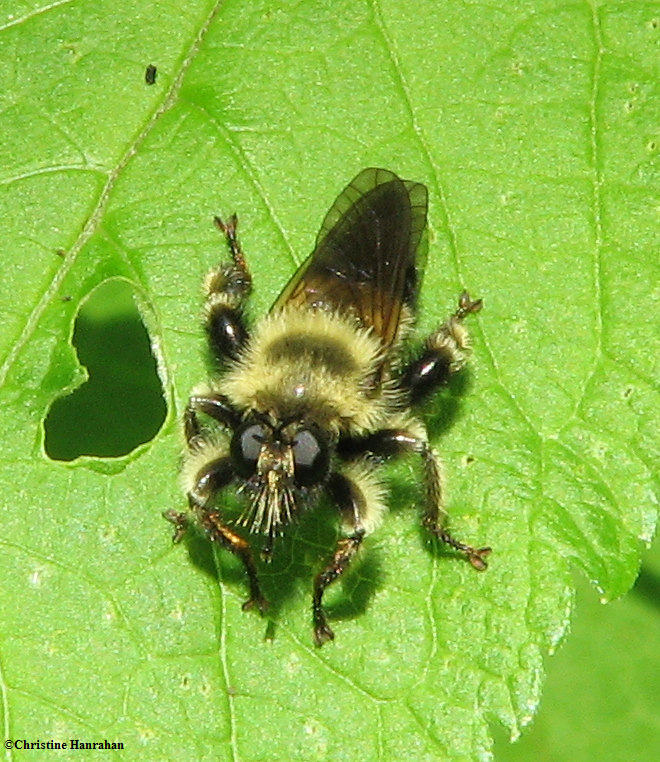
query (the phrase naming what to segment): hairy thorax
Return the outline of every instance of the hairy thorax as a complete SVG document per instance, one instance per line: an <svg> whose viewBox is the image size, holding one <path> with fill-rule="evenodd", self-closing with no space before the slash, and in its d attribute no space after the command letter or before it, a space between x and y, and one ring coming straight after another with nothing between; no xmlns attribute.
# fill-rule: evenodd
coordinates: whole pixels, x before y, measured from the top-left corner
<svg viewBox="0 0 660 762"><path fill-rule="evenodd" d="M256 327L248 344L239 360L222 380L222 391L242 407L271 413L281 420L290 417L310 418L319 424L337 432L341 430L358 432L372 428L387 415L392 406L394 393L391 384L377 379L377 371L382 358L381 341L370 332L356 326L350 318L323 311L297 308L284 310L267 315Z"/></svg>

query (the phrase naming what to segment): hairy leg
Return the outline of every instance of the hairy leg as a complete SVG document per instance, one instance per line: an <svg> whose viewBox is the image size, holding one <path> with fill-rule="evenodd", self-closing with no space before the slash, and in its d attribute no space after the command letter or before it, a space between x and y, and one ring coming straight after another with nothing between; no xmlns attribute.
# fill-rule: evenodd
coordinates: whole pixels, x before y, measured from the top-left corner
<svg viewBox="0 0 660 762"><path fill-rule="evenodd" d="M248 576L250 597L243 605L243 609L247 610L255 606L263 613L266 609L268 604L262 593L259 585L255 563L248 543L226 525L219 510L209 506L212 497L232 480L235 475L231 458L225 455L211 460L202 465L189 479L188 490L189 509L196 515L198 521L212 540L228 550L241 560ZM190 523L190 514L168 511L162 515L175 525L174 542L180 541Z"/></svg>
<svg viewBox="0 0 660 762"><path fill-rule="evenodd" d="M479 311L483 305L481 300L472 301L466 291L460 296L458 309L426 340L425 349L419 357L404 368L401 377L401 386L408 392L410 401L417 404L435 389L447 382L451 375L462 368L466 361L469 351L469 338L467 330L461 322L469 314Z"/></svg>
<svg viewBox="0 0 660 762"><path fill-rule="evenodd" d="M428 443L421 423L417 422L416 432L403 428L386 429L361 437L346 438L339 441L336 454L345 459L350 460L367 455L373 455L385 458L412 452L421 456L424 466L426 498L426 506L423 521L424 526L435 536L447 544L463 553L475 569L482 570L487 568L486 556L492 551L490 547L475 548L456 539L444 527L447 515L444 505L440 464L437 456Z"/></svg>
<svg viewBox="0 0 660 762"><path fill-rule="evenodd" d="M369 498L370 490L361 488L358 477L351 478L338 472L333 472L328 480L326 488L342 514L347 535L338 541L333 555L329 563L315 578L313 597L313 621L315 642L319 646L334 638L334 634L328 623L321 603L325 589L344 572L357 552L365 534L362 516L370 511Z"/></svg>
<svg viewBox="0 0 660 762"><path fill-rule="evenodd" d="M246 541L226 526L219 511L198 510L199 520L208 533L212 540L220 544L234 554L242 561L248 577L250 596L241 606L244 611L257 607L262 614L268 607L268 603L261 591L258 579L256 568L249 545Z"/></svg>
<svg viewBox="0 0 660 762"><path fill-rule="evenodd" d="M243 315L243 307L251 291L252 281L244 256L236 235L237 218L234 213L226 224L218 217L214 217L215 224L224 234L232 256L232 262L222 265L208 273L204 286L206 295L205 314L206 329L211 350L219 360L226 358L236 360L248 339L248 334Z"/></svg>
<svg viewBox="0 0 660 762"><path fill-rule="evenodd" d="M241 418L240 414L231 404L225 396L211 391L199 392L201 393L193 393L189 399L184 415L184 428L187 444L193 450L201 433L201 427L196 413L201 412L210 417L226 428L233 430L239 425Z"/></svg>

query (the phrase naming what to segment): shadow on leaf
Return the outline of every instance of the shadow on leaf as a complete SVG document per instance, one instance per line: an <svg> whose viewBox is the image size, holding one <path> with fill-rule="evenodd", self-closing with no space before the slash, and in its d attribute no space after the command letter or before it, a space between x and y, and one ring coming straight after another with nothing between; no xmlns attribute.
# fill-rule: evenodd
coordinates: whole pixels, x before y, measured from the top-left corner
<svg viewBox="0 0 660 762"><path fill-rule="evenodd" d="M314 578L330 560L339 536L337 513L322 500L318 506L311 506L286 533L276 541L271 563L263 562L259 555L264 539L260 534L251 534L240 527L231 526L250 543L262 591L269 603L265 639L276 637L277 623L285 606L293 599L303 597L310 611ZM339 580L328 588L329 605L325 606L329 620L354 618L364 612L383 578L375 547L368 547L361 550L360 556ZM248 598L247 574L240 560L226 549L218 547L216 552L211 542L198 528L185 534L184 541L192 563L216 581L220 579L241 597Z"/></svg>

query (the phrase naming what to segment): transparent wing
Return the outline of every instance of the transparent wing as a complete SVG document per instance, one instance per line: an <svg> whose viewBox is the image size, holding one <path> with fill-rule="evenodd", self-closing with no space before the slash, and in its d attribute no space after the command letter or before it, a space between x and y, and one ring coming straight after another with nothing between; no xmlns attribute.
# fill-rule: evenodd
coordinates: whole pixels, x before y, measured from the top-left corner
<svg viewBox="0 0 660 762"><path fill-rule="evenodd" d="M365 327L370 327L388 348L396 338L403 304L413 310L418 281L417 252L426 224L427 208L427 192L424 185L402 180L389 170L369 168L362 171L341 193L325 217L317 238L315 249L294 275L274 304L272 309L279 309L286 305L313 308L333 309L356 316Z"/></svg>

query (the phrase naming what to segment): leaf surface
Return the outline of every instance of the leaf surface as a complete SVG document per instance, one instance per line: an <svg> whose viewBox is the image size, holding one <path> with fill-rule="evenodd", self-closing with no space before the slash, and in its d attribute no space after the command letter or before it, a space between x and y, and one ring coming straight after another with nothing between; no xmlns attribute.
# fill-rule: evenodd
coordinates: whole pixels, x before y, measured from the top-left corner
<svg viewBox="0 0 660 762"><path fill-rule="evenodd" d="M489 721L501 721L515 736L537 709L543 677L542 657L561 640L574 601L571 569L578 566L609 600L626 592L637 576L641 541L650 541L654 526L652 465L657 442L652 283L657 273L653 255L654 75L651 54L658 35L653 3L510 2L503 11L484 2L278 2L72 2L18 3L0 19L0 195L4 274L0 287L0 409L3 430L0 681L7 738L121 740L134 758L309 759L480 759L491 753ZM199 538L174 549L160 511L183 505L177 482L180 415L191 387L207 375L199 315L201 278L225 254L211 215L239 212L243 244L255 278L254 315L266 309L313 243L318 227L337 193L364 166L385 166L430 188L430 248L422 295L420 336L446 317L463 287L484 299L486 309L472 320L475 356L470 371L425 411L434 443L445 458L452 530L460 537L495 548L489 570L481 575L428 543L418 523L419 471L413 462L388 469L393 511L367 545L363 563L327 600L337 640L319 651L311 645L310 608L311 579L334 544L331 510L321 507L284 541L272 568L261 571L273 607L271 622L240 613L247 589L240 568ZM78 307L99 284L121 278L133 287L159 366L169 415L155 438L123 458L52 461L44 452L44 420L53 402L86 380L70 340ZM143 81L148 63L159 68L155 86Z"/></svg>

